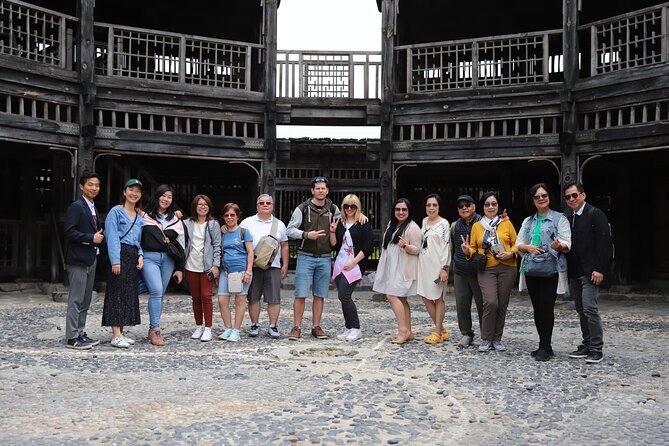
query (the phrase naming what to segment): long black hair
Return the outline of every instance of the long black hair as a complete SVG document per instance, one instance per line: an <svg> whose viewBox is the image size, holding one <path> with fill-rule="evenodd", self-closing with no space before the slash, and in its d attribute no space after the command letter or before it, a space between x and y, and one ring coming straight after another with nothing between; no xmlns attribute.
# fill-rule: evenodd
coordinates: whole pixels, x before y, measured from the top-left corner
<svg viewBox="0 0 669 446"><path fill-rule="evenodd" d="M410 213L411 215L411 206L409 200L405 198L398 198L393 204L391 211L391 218L389 226L384 234L383 243L383 249L386 249L391 242L397 244L399 241L399 237L404 234L406 227L410 224L411 220ZM408 209L407 218L397 229L396 228L399 222L395 215L395 206L400 203L405 203Z"/></svg>
<svg viewBox="0 0 669 446"><path fill-rule="evenodd" d="M165 214L168 220L172 220L177 207L175 203L174 196L174 192L170 185L165 184L161 184L155 191L152 195L148 202L145 210L150 217L154 219L154 220L158 218L159 210L159 200L162 195L166 192L171 192L173 197L172 202L166 210Z"/></svg>

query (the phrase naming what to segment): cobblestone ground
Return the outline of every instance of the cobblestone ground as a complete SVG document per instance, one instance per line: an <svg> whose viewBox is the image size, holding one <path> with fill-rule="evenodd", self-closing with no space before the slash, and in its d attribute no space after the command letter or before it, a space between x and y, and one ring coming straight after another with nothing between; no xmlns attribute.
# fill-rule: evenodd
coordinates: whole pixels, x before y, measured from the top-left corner
<svg viewBox="0 0 669 446"><path fill-rule="evenodd" d="M601 302L605 325L605 360L593 366L566 356L579 342L578 322L572 304L562 302L557 308L553 361L536 363L528 354L538 344L528 297L512 297L504 339L509 351L480 353L473 348L458 350L453 297L448 297L446 323L453 340L433 347L418 340L399 347L389 342L396 325L387 303L372 301L370 292L355 293L365 336L352 344L334 339L322 341L306 336L294 343L285 337L292 324L291 291L285 291L280 323L283 339L243 337L238 344L216 340L206 343L189 339L193 325L189 298L184 295L168 295L162 321L169 343L163 348L151 346L145 339L148 317L127 332L138 343L126 351L110 347L110 332L100 326L102 302L93 304L88 323L88 334L103 341L90 352L65 349L62 339L66 305L35 297L0 297L0 404L1 444L265 444L465 444L669 444L669 369L666 358L669 347L669 305L638 302ZM339 303L331 293L322 326L333 337L343 329ZM429 318L418 298L412 300L414 329L421 337L430 333ZM217 334L222 324L218 316L214 326ZM309 310L304 325L309 326Z"/></svg>

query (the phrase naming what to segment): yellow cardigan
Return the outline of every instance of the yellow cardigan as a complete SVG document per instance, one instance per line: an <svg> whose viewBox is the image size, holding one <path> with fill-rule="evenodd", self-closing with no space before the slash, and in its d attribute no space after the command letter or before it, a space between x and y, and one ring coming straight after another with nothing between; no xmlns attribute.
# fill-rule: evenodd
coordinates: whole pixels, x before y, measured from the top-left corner
<svg viewBox="0 0 669 446"><path fill-rule="evenodd" d="M514 253L514 257L504 260L497 260L491 252L487 252L487 259L486 268L490 268L499 264L515 267L517 251L516 242L517 234L513 225L509 220L505 220L498 225L497 230L497 235L500 243L504 245L505 251L510 251ZM484 250L482 246L485 230L480 221L473 225L470 237L470 246L468 260L476 251L480 254L484 254Z"/></svg>

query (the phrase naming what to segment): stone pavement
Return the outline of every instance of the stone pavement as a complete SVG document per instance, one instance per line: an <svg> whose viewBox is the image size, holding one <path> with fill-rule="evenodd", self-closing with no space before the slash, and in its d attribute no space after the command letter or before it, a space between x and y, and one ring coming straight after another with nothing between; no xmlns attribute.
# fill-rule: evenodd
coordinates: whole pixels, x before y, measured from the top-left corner
<svg viewBox="0 0 669 446"><path fill-rule="evenodd" d="M365 337L350 344L334 339L319 341L307 336L295 343L285 338L292 324L292 291L285 290L280 323L283 339L243 337L238 344L216 340L206 343L189 339L193 326L189 296L171 293L167 298L162 322L169 342L163 349L149 345L145 338L147 330L146 299L142 298L143 325L127 330L139 342L126 351L110 347L110 332L100 326L102 298L93 305L88 322L88 334L103 341L91 351L71 351L62 344L65 304L53 302L44 295L6 294L0 297L0 395L0 444L223 444L227 445L384 444L430 445L443 444L669 444L669 366L666 358L669 347L669 305L661 302L603 301L601 305L605 326L605 360L597 366L566 357L580 341L577 318L571 303L559 303L554 338L555 359L545 363L535 362L528 354L538 344L528 297L512 296L504 338L509 351L480 353L473 348L458 350L453 295L448 295L446 325L454 340L433 347L417 340L400 347L389 342L396 328L388 303L373 301L371 292L355 292ZM333 338L343 327L339 303L332 292L322 326ZM422 337L430 332L429 318L418 298L412 298L414 331ZM215 333L221 328L220 316L215 318ZM266 329L264 307L261 321ZM311 316L307 310L305 328Z"/></svg>

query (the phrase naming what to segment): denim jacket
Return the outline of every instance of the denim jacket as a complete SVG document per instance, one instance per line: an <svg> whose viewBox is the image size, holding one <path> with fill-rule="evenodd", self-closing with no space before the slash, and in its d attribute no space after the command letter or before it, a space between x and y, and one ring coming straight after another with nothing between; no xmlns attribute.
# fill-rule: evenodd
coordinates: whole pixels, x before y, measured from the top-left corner
<svg viewBox="0 0 669 446"><path fill-rule="evenodd" d="M571 230L569 222L562 213L549 209L545 219L542 221L541 234L541 243L543 248L554 255L558 258L557 267L559 269L555 272L563 272L567 271L567 263L566 252L568 252L571 246ZM518 235L516 246L523 244L532 244L532 234L537 222L537 214L535 213L524 220ZM552 242L551 235L555 235L559 239L562 244L568 246L561 253L549 247ZM525 252L520 254L524 256Z"/></svg>

